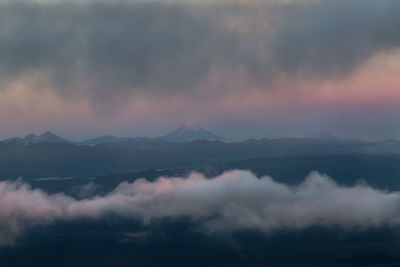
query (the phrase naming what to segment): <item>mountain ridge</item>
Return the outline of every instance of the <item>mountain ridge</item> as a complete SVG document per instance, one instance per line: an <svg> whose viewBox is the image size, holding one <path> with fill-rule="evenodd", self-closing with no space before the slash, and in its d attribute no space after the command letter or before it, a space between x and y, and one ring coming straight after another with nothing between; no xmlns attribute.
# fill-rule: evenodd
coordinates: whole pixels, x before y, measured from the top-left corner
<svg viewBox="0 0 400 267"><path fill-rule="evenodd" d="M189 120L188 119L185 123L168 134L161 137L160 138L166 141L173 142L188 142L198 140L216 141L220 141L223 139L222 138L207 130L201 127Z"/></svg>
<svg viewBox="0 0 400 267"><path fill-rule="evenodd" d="M92 145L97 145L103 143L114 143L121 142L125 141L129 139L128 137L119 137L112 135L106 135L102 136L91 138L81 142L79 142L79 144Z"/></svg>
<svg viewBox="0 0 400 267"><path fill-rule="evenodd" d="M322 129L320 129L311 133L304 138L308 139L312 139L327 140L338 140L338 138L330 132L326 130Z"/></svg>
<svg viewBox="0 0 400 267"><path fill-rule="evenodd" d="M4 143L16 142L18 143L29 144L50 143L70 143L69 141L63 138L62 138L50 131L47 131L39 135L34 133L27 134L24 138L18 137L14 137L1 141Z"/></svg>

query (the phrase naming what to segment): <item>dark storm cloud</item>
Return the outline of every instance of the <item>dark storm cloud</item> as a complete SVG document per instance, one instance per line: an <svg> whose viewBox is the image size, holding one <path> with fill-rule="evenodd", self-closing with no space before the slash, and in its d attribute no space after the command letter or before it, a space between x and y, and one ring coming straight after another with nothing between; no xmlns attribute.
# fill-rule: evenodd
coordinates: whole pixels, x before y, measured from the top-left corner
<svg viewBox="0 0 400 267"><path fill-rule="evenodd" d="M201 4L191 1L138 2L134 1L106 2L92 1L84 3L61 1L51 4L24 1L12 2L0 2L0 73L2 81L11 81L20 78L22 74L39 71L45 75L62 95L89 95L91 99L103 101L127 91L145 90L167 95L179 93L192 93L201 90L213 95L223 93L235 82L234 77L239 72L245 72L249 77L249 83L263 83L272 81L275 73L285 73L292 75L302 72L316 77L329 78L338 74L346 74L357 68L376 52L399 46L400 39L400 18L398 14L400 3L394 0L368 1L307 1L282 3L271 1L251 1L244 3L225 1L211 1ZM208 82L211 75L222 81L210 89Z"/></svg>

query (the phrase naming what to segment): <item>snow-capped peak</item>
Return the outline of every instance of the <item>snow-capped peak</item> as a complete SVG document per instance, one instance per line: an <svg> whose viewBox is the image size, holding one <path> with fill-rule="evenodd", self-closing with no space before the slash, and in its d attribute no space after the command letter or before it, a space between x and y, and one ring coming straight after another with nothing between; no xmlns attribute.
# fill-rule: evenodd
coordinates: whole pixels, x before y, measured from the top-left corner
<svg viewBox="0 0 400 267"><path fill-rule="evenodd" d="M187 120L185 122L180 128L191 130L201 130L201 127L200 127L192 122L193 121Z"/></svg>
<svg viewBox="0 0 400 267"><path fill-rule="evenodd" d="M188 119L185 123L167 135L166 135L162 137L161 138L167 141L176 142L184 142L196 140L221 140L221 138L214 134L202 128L189 120Z"/></svg>

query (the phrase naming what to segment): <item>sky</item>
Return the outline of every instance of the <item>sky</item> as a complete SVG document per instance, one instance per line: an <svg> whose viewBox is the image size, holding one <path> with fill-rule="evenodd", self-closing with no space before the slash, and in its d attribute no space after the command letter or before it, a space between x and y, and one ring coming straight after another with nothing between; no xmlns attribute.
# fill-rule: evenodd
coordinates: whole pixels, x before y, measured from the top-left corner
<svg viewBox="0 0 400 267"><path fill-rule="evenodd" d="M25 135L30 132L40 133L49 130L69 139L76 140L107 134L126 136L159 136L165 134L188 119L227 139L236 140L254 137L304 136L315 130L326 129L340 137L374 140L400 137L400 2L396 0L335 0L147 0L73 0L0 0L0 138Z"/></svg>

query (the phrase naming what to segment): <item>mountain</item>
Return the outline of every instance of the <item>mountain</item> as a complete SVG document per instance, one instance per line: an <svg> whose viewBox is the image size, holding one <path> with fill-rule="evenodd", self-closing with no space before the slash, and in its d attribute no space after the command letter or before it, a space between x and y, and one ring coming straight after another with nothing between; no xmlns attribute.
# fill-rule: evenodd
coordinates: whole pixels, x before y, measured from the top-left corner
<svg viewBox="0 0 400 267"><path fill-rule="evenodd" d="M392 142L382 143L376 143L346 140L336 141L317 139L292 138L288 139L271 139L251 140L239 142L220 142L201 140L190 142L169 142L162 139L138 138L140 139L129 139L123 142L111 143L104 143L97 145L76 145L72 143L62 143L50 144L45 142L34 145L26 145L20 142L0 142L0 178L5 177L17 178L21 176L25 178L32 177L66 177L88 175L92 176L118 172L127 172L148 169L168 169L197 166L205 164L215 164L246 159L265 158L295 157L333 155L358 155L362 157L369 154L378 155L400 155L400 145ZM305 177L308 173L303 173Z"/></svg>
<svg viewBox="0 0 400 267"><path fill-rule="evenodd" d="M39 135L32 133L29 134L23 138L17 137L10 138L3 141L5 143L9 143L14 142L26 144L50 143L69 143L69 141L58 136L50 131L48 131L44 133L40 135Z"/></svg>
<svg viewBox="0 0 400 267"><path fill-rule="evenodd" d="M170 133L160 138L162 139L169 142L185 142L197 140L206 140L210 141L217 140L221 140L223 139L207 130L206 130L195 124L190 121L186 121L185 123Z"/></svg>
<svg viewBox="0 0 400 267"><path fill-rule="evenodd" d="M313 132L307 136L306 135L306 139L311 139L328 140L337 140L338 138L329 132L325 130L319 130L314 132Z"/></svg>
<svg viewBox="0 0 400 267"><path fill-rule="evenodd" d="M86 140L82 142L81 143L81 144L90 145L95 145L103 143L116 143L125 141L129 139L130 138L124 137L118 137L111 135L105 135L107 136L102 136Z"/></svg>

